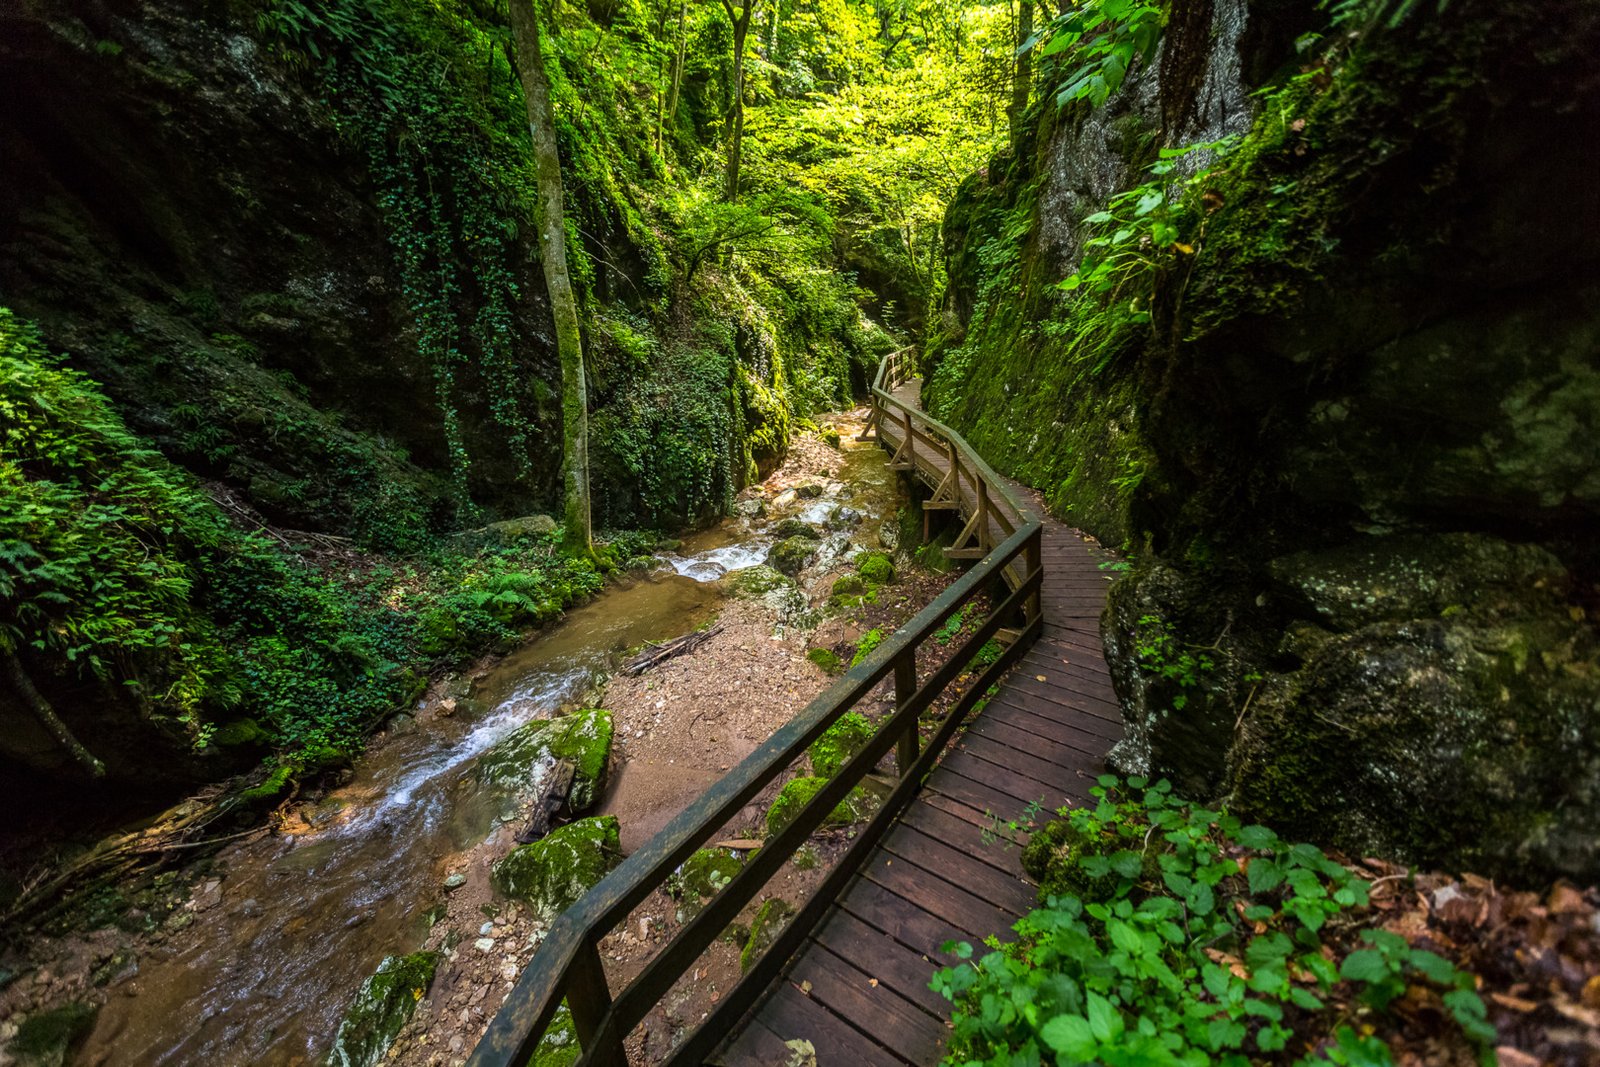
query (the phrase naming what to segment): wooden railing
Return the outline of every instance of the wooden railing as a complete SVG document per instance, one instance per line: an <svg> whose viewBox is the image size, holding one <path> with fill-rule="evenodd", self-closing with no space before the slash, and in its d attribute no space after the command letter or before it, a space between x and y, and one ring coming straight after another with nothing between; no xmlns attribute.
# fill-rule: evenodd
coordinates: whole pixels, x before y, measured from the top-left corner
<svg viewBox="0 0 1600 1067"><path fill-rule="evenodd" d="M1041 530L1037 517L955 433L892 395L912 373L909 355L899 351L881 362L872 389L872 422L886 448L901 430L896 462L933 483L953 474L953 487L941 498L970 517L957 552L983 547L974 566L860 663L810 703L556 920L469 1059L469 1067L520 1067L530 1059L562 1004L567 1003L588 1067L616 1067L626 1062L623 1041L832 812L892 749L895 754L895 782L882 805L767 950L672 1053L669 1064L702 1063L776 977L911 799L971 710L1040 631ZM813 741L892 675L895 706L866 747L843 766L783 830L765 840L730 883L668 941L635 978L613 996L604 974L598 943L749 802L794 764ZM924 679L918 680L917 651L950 617L988 588L999 589L999 606ZM922 744L919 718L966 668L984 645L997 637L1008 642L1002 654L972 680ZM949 469L932 460L942 453Z"/></svg>

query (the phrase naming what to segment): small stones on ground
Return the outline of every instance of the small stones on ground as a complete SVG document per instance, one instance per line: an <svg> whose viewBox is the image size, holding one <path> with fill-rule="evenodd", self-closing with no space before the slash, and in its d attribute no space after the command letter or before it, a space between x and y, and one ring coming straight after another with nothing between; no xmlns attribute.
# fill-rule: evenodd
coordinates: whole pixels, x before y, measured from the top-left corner
<svg viewBox="0 0 1600 1067"><path fill-rule="evenodd" d="M460 887L465 884L467 879L465 874L457 872L450 875L443 881L443 887L447 890L452 890Z"/></svg>
<svg viewBox="0 0 1600 1067"><path fill-rule="evenodd" d="M486 952L492 951L496 944L494 939L489 937L481 937L475 943L475 947L481 951Z"/></svg>

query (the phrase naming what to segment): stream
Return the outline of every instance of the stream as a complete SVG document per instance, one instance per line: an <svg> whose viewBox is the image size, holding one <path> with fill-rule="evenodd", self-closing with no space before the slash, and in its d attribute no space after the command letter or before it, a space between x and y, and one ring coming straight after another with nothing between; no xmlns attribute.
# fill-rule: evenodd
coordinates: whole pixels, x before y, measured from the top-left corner
<svg viewBox="0 0 1600 1067"><path fill-rule="evenodd" d="M560 713L593 696L629 649L678 636L715 617L725 596L720 578L765 561L777 523L793 517L824 529L815 573L867 546L877 547L880 523L892 520L898 487L879 449L853 442L854 423L839 419L846 434L842 477L818 480L823 494L804 500L792 489L772 491L783 469L763 484L764 514L758 514L748 491L737 515L689 537L648 574L614 583L453 693L457 711L448 717L402 715L355 765L352 779L302 811L289 831L235 846L218 856L217 874L197 885L190 925L169 933L160 949L142 954L137 979L113 990L76 1062L84 1064L300 1064L320 1062L354 993L385 956L415 951L427 933L428 915L453 858L485 840L503 818L502 802L478 785L472 773L479 758L521 724Z"/></svg>

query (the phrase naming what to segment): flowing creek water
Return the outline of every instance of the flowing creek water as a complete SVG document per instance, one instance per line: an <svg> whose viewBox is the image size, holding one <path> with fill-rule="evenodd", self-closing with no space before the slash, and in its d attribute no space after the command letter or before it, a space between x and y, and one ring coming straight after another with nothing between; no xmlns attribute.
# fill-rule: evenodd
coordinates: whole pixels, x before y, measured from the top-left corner
<svg viewBox="0 0 1600 1067"><path fill-rule="evenodd" d="M881 522L892 522L898 489L881 451L850 439L857 426L844 421L846 456L840 478L822 482L823 495L810 500L779 491L764 516L733 517L690 537L650 574L615 584L482 674L449 718L402 719L356 765L351 780L304 810L294 831L242 844L219 856L220 884L197 892L192 925L171 934L162 951L141 958L136 996L112 994L77 1061L86 1064L301 1064L321 1061L352 995L383 957L419 947L450 858L486 839L503 815L501 800L478 786L472 774L478 758L521 724L560 713L589 697L629 649L681 635L715 616L725 593L718 579L765 561L778 522L793 517L828 529L820 545L818 567L877 542Z"/></svg>

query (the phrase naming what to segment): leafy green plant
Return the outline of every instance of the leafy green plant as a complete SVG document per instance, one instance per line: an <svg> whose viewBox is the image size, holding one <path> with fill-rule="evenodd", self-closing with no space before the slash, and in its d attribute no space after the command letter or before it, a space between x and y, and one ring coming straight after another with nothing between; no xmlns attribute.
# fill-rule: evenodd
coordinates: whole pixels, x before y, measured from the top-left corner
<svg viewBox="0 0 1600 1067"><path fill-rule="evenodd" d="M1056 97L1059 107L1084 99L1097 108L1121 87L1128 72L1135 63L1148 63L1154 55L1167 19L1165 4L1130 0L1084 0L1058 16L1023 48L1035 48L1041 56L1063 55L1065 60Z"/></svg>
<svg viewBox="0 0 1600 1067"><path fill-rule="evenodd" d="M978 957L968 942L944 946L964 962L938 972L932 986L956 1004L948 1065L1038 1063L1132 1065L1393 1064L1388 1045L1373 1033L1402 993L1433 1002L1459 1025L1456 1038L1491 1065L1493 1034L1469 976L1438 956L1383 930L1361 930L1359 948L1340 954L1351 933L1365 922L1370 885L1311 845L1286 843L1270 830L1172 797L1169 783L1103 776L1093 791L1095 806L1061 811L1062 818L1034 835L1024 853L1024 866L1041 881L1044 904L1015 924L1016 942L988 941L991 951Z"/></svg>
<svg viewBox="0 0 1600 1067"><path fill-rule="evenodd" d="M866 632L858 641L856 650L851 660L850 666L854 667L864 661L882 642L887 635L880 629L875 628Z"/></svg>
<svg viewBox="0 0 1600 1067"><path fill-rule="evenodd" d="M1214 670L1216 665L1207 649L1193 649L1181 643L1174 633L1170 622L1156 615L1144 615L1138 620L1135 636L1135 652L1142 670L1176 683L1182 690L1200 686L1202 676ZM1172 699L1173 708L1180 711L1187 704L1187 696L1181 693Z"/></svg>

